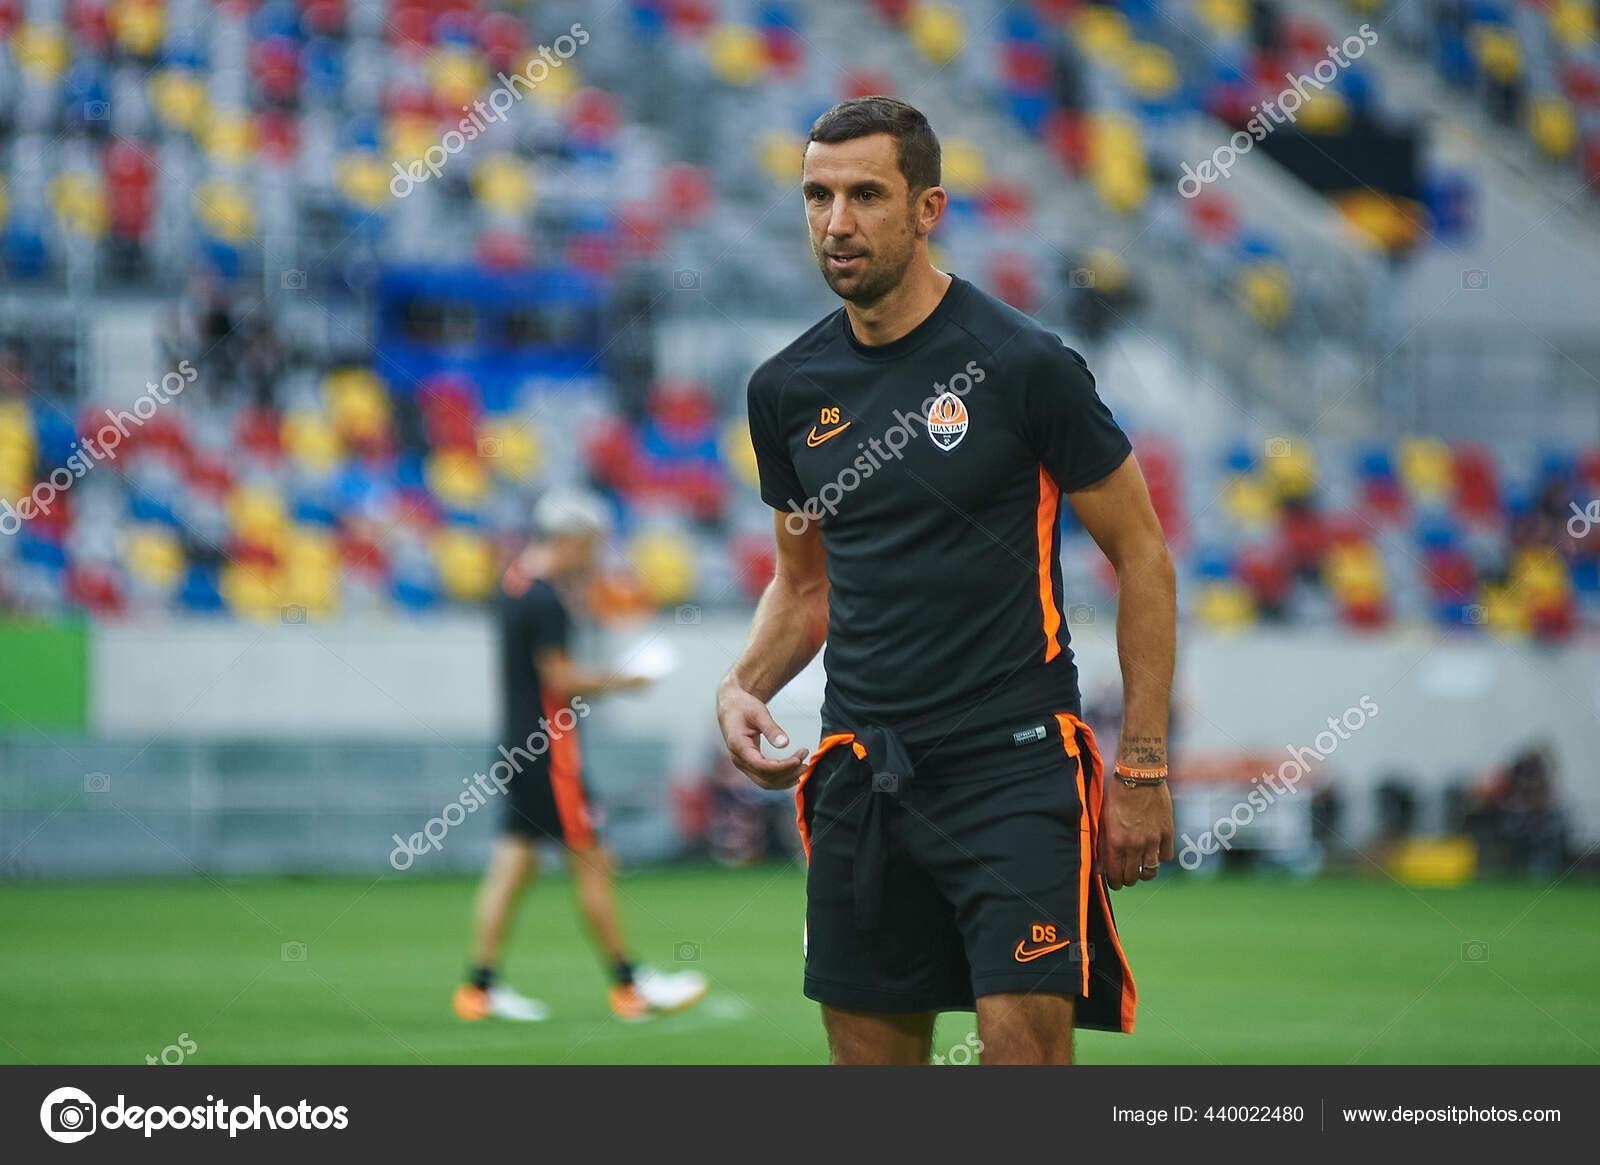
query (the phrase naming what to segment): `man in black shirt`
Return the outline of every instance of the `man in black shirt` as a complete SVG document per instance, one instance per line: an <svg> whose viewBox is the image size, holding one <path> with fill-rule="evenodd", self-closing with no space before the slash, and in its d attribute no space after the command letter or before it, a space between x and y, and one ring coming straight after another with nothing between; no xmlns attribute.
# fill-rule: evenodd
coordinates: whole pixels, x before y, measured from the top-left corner
<svg viewBox="0 0 1600 1165"><path fill-rule="evenodd" d="M638 689L650 680L581 664L570 657L573 622L568 609L581 593L608 525L603 501L584 491L555 491L542 498L535 513L536 536L512 562L503 577L499 612L504 728L494 761L478 788L504 789L503 831L494 848L475 903L475 947L469 979L456 990L453 1007L461 1019L543 1020L549 1009L498 981L497 966L507 929L520 896L537 871L537 842L558 842L564 845L580 910L594 940L611 966L610 1009L621 1018L633 1020L684 1010L705 995L706 982L698 972L663 973L633 965L625 946L615 909L610 862L598 839L580 755L578 724L590 711L587 700L609 692Z"/></svg>
<svg viewBox="0 0 1600 1165"><path fill-rule="evenodd" d="M760 601L747 645L717 691L719 719L733 762L764 788L797 787L798 819L808 855L805 992L821 1004L835 1063L926 1062L937 1011L975 1008L985 1062L1068 1062L1075 1015L1078 1026L1132 1031L1136 996L1104 893L1153 876L1172 851L1171 803L1165 786L1166 726L1174 639L1174 569L1129 442L1098 395L1082 358L1024 315L928 263L927 238L944 210L937 140L920 112L886 97L845 101L815 122L803 163L802 187L814 251L826 282L845 304L759 368L749 381L748 412L764 500L776 510L777 574ZM1063 494L1117 571L1118 635L1126 708L1114 779L1105 783L1093 735L1079 718L1078 682L1064 622L1058 515ZM765 705L827 642L823 741L780 760L762 755L761 740L789 747Z"/></svg>

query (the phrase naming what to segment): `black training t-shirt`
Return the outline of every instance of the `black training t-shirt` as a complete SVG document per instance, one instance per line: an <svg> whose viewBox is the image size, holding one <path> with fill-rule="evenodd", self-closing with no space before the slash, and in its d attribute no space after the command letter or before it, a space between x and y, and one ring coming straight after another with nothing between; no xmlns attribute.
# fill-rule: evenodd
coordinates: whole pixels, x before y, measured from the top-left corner
<svg viewBox="0 0 1600 1165"><path fill-rule="evenodd" d="M932 748L959 735L1080 707L1064 618L1058 520L1060 494L1086 488L1120 467L1132 447L1104 404L1081 357L1029 318L957 277L938 305L912 332L886 345L868 346L856 340L841 307L756 370L749 383L747 408L763 498L798 532L812 521L820 522L830 589L823 724L829 731L872 722L893 726L910 745Z"/></svg>
<svg viewBox="0 0 1600 1165"><path fill-rule="evenodd" d="M571 618L554 588L546 579L528 581L509 570L502 584L499 606L502 693L504 701L502 741L508 748L523 745L539 727L539 717L546 715L545 698L564 700L565 696L544 691L534 662L537 654L551 648L569 648L572 629ZM546 752L536 753L534 763L545 763Z"/></svg>

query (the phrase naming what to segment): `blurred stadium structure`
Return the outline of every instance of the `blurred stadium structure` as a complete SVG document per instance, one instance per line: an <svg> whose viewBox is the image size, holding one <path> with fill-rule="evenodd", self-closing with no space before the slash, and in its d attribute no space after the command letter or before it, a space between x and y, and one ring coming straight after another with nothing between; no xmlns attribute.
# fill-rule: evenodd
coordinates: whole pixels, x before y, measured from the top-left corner
<svg viewBox="0 0 1600 1165"><path fill-rule="evenodd" d="M796 186L799 151L814 116L842 97L887 91L924 108L942 138L950 205L934 258L1045 321L1083 352L1136 445L1179 560L1183 634L1176 742L1213 789L1245 789L1260 760L1312 745L1327 718L1369 696L1380 709L1292 807L1305 821L1276 856L1300 865L1400 835L1493 831L1494 808L1471 792L1527 749L1547 750L1534 869L1556 868L1600 838L1595 637L1600 615L1600 78L1594 0L1315 3L1307 0L861 2L349 0L0 0L0 611L0 727L0 875L381 867L485 760L495 709L485 601L540 489L582 479L604 487L620 519L615 558L595 597L610 626L593 646L619 656L651 636L672 642L685 663L667 685L605 706L584 730L625 854L661 858L705 846L736 861L761 849L716 833L782 807L720 778L709 693L773 564L742 415L744 378L761 359L835 306L807 253ZM1080 530L1062 544L1089 710L1114 717L1110 573ZM419 866L476 866L489 826L475 821ZM786 698L786 727L807 736L819 680L814 670ZM1291 88L1302 95L1292 120L1257 138L1244 127ZM1351 39L1371 46L1324 84L1317 67ZM1207 160L1230 171L1191 189L1179 178Z"/></svg>

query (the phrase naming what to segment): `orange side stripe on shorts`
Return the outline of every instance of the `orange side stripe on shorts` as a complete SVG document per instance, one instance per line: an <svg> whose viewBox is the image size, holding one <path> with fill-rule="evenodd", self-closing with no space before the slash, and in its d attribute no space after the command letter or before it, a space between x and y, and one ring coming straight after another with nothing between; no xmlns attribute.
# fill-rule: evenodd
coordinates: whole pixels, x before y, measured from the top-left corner
<svg viewBox="0 0 1600 1165"><path fill-rule="evenodd" d="M1120 966L1122 985L1119 1006L1119 1016L1123 1032L1132 1033L1136 1011L1137 995L1136 986L1113 921L1103 879L1098 882L1099 900L1106 919L1107 929ZM1066 713L1068 720L1084 732L1091 758L1091 767L1089 783L1089 803L1091 811L1091 843L1097 843L1098 823L1103 797L1103 765L1092 729L1086 724Z"/></svg>
<svg viewBox="0 0 1600 1165"><path fill-rule="evenodd" d="M1084 779L1082 758L1076 739L1076 720L1067 713L1058 713L1057 718L1063 737L1064 748L1068 756L1075 760L1075 777L1080 809L1079 874L1078 899L1078 926L1079 958L1082 976L1081 993L1085 998L1089 995L1090 960L1084 948L1088 943L1088 914L1090 883L1094 858L1093 841L1087 793Z"/></svg>
<svg viewBox="0 0 1600 1165"><path fill-rule="evenodd" d="M1042 608L1043 628L1046 641L1044 660L1049 662L1059 655L1061 649L1058 637L1061 615L1055 600L1053 587L1054 541L1059 505L1059 489L1050 475L1041 465L1039 475L1039 497L1037 513L1037 562L1039 593Z"/></svg>
<svg viewBox="0 0 1600 1165"><path fill-rule="evenodd" d="M850 733L836 733L822 739L812 754L796 785L795 791L796 821L805 857L809 862L810 850L810 837L805 815L804 790L818 762L827 751L844 742L854 742L854 735ZM858 758L865 756L865 748L858 743L852 743L853 751Z"/></svg>
<svg viewBox="0 0 1600 1165"><path fill-rule="evenodd" d="M580 778L581 761L575 729L558 735L551 731L549 777L564 840L573 850L586 850L593 847L594 841ZM560 706L547 698L544 702L545 719L553 728Z"/></svg>

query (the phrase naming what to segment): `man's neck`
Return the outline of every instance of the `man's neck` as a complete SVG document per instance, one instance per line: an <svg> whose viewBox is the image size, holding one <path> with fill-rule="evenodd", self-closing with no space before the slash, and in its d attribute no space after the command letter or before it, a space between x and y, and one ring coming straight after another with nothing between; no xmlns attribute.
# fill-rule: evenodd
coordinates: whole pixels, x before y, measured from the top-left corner
<svg viewBox="0 0 1600 1165"><path fill-rule="evenodd" d="M888 344L908 334L931 314L942 300L952 281L951 276L923 263L912 267L899 285L885 297L866 307L847 302L845 306L853 334L861 343L874 346Z"/></svg>

